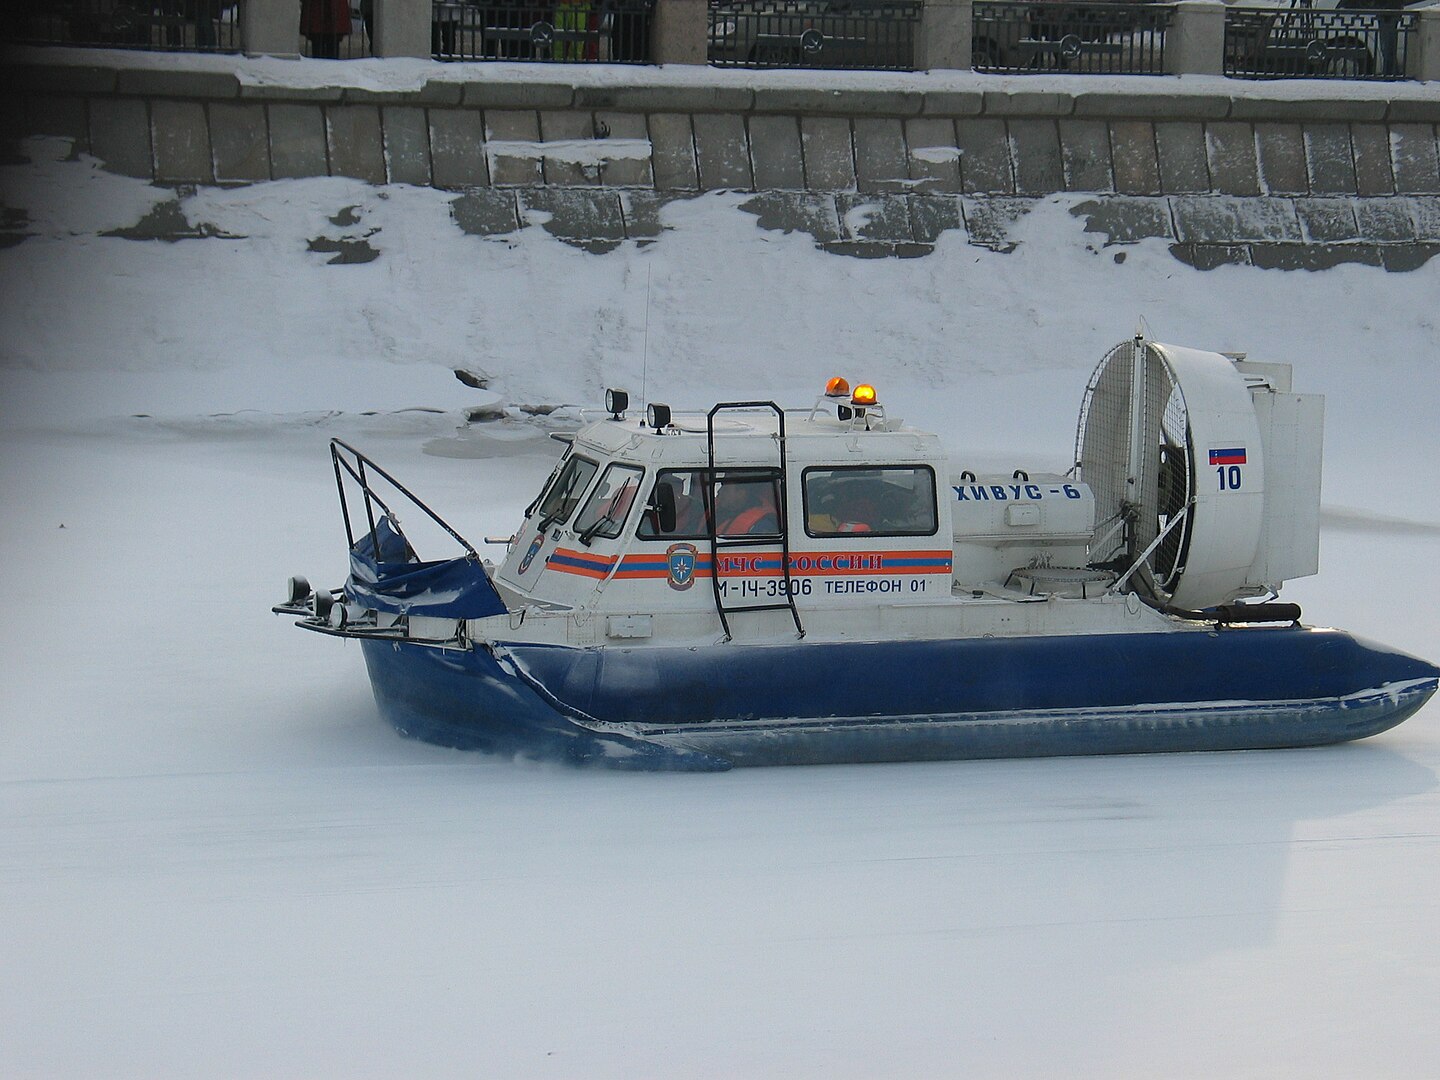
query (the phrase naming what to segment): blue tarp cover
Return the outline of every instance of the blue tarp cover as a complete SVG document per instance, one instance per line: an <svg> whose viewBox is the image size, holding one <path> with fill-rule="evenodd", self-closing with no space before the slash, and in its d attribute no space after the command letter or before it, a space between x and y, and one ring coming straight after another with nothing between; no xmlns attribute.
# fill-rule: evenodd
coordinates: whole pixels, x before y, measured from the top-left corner
<svg viewBox="0 0 1440 1080"><path fill-rule="evenodd" d="M368 608L394 613L445 618L480 618L508 611L479 562L467 556L443 561L420 562L403 535L392 524L387 515L376 523L374 537L367 532L350 551L351 574L346 590L353 601Z"/></svg>

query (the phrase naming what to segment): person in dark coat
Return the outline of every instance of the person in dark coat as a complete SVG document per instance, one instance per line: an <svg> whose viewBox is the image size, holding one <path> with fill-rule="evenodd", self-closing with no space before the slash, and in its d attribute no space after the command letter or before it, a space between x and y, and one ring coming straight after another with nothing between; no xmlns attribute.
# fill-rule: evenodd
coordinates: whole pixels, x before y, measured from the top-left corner
<svg viewBox="0 0 1440 1080"><path fill-rule="evenodd" d="M217 45L216 23L221 14L220 0L188 0L187 11L195 24L195 44L197 49L202 51L215 49Z"/></svg>
<svg viewBox="0 0 1440 1080"><path fill-rule="evenodd" d="M1425 1L1421 0L1341 0L1337 7L1342 10L1374 11L1376 20L1376 34L1379 57L1379 74L1385 77L1397 78L1404 76L1404 56L1399 52L1400 26L1404 8Z"/></svg>
<svg viewBox="0 0 1440 1080"><path fill-rule="evenodd" d="M351 33L351 21L348 0L301 0L300 31L310 41L312 57L317 58L339 59L340 40Z"/></svg>

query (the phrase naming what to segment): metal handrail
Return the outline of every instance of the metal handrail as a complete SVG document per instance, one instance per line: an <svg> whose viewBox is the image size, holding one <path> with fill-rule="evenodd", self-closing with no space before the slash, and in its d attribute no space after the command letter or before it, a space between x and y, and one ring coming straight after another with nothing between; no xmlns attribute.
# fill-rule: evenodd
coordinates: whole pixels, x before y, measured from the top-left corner
<svg viewBox="0 0 1440 1080"><path fill-rule="evenodd" d="M709 0L707 57L710 65L728 67L887 70L914 70L915 48L921 29L921 0Z"/></svg>
<svg viewBox="0 0 1440 1080"><path fill-rule="evenodd" d="M1416 14L1399 9L1316 10L1305 0L1297 0L1285 8L1241 6L1227 8L1225 15L1223 70L1226 76L1246 78L1308 78L1398 80L1407 78L1410 48L1417 23Z"/></svg>
<svg viewBox="0 0 1440 1080"><path fill-rule="evenodd" d="M241 51L239 3L235 0L39 0L33 3L6 5L4 20L0 20L0 42L169 52L234 53Z"/></svg>
<svg viewBox="0 0 1440 1080"><path fill-rule="evenodd" d="M1066 72L1076 74L1165 74L1165 39L1175 11L1171 5L1126 3L1037 0L979 0L973 5L972 62L975 69L983 72L1022 73Z"/></svg>
<svg viewBox="0 0 1440 1080"><path fill-rule="evenodd" d="M472 545L425 503L388 472L362 452L338 438L331 438L330 447L349 546L353 549L356 542L345 492L342 470L352 478L360 488L365 498L366 515L372 547L378 554L379 548L376 520L373 507L378 505L399 533L399 522L390 506L375 493L366 475L366 467L382 478L466 550L467 558L479 562L481 557ZM356 460L354 466L341 454L342 449Z"/></svg>
<svg viewBox="0 0 1440 1080"><path fill-rule="evenodd" d="M650 28L655 12L655 0L434 0L432 7L432 57L441 60L503 60L533 62L626 63L650 63Z"/></svg>

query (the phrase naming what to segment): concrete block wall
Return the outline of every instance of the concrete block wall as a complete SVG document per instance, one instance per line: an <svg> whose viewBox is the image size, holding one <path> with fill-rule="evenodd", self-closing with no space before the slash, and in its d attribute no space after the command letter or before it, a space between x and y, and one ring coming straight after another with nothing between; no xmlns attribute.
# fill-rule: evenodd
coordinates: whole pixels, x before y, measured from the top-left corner
<svg viewBox="0 0 1440 1080"><path fill-rule="evenodd" d="M525 207L548 210L551 232L595 249L655 235L662 203L719 189L754 193L745 205L762 227L805 231L830 250L853 255L923 255L948 231L1002 250L1012 245L1009 226L1039 201L1060 193L1088 194L1073 209L1102 244L1119 245L1160 237L1182 260L1201 267L1236 262L1300 268L1351 261L1402 269L1421 264L1440 248L1440 97L1348 98L1344 92L1286 100L1246 96L1244 88L1138 96L1085 90L1083 77L1067 92L753 85L723 73L674 85L595 85L549 73L522 81L435 79L409 91L244 83L234 74L214 70L66 68L30 62L8 68L4 128L9 158L21 154L20 134L60 134L116 171L166 184L241 184L281 178L334 175L369 181L429 185L465 193L462 228L518 229Z"/></svg>

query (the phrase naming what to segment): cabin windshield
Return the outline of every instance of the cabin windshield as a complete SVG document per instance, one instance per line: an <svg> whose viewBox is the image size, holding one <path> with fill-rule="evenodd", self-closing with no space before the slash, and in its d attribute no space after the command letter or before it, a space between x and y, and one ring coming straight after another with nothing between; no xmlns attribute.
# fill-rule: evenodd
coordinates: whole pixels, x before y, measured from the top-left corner
<svg viewBox="0 0 1440 1080"><path fill-rule="evenodd" d="M561 523L569 518L598 469L596 462L577 455L572 457L554 480L540 502L538 510L541 529L547 528L552 524Z"/></svg>
<svg viewBox="0 0 1440 1080"><path fill-rule="evenodd" d="M609 466L586 503L575 523L575 531L586 543L595 538L614 538L618 536L639 491L643 470L639 467L615 463Z"/></svg>
<svg viewBox="0 0 1440 1080"><path fill-rule="evenodd" d="M524 518L528 520L532 515L551 488L562 470L566 467L570 459L572 448L567 446L561 457L557 460L545 482L536 496L526 507L523 514Z"/></svg>

